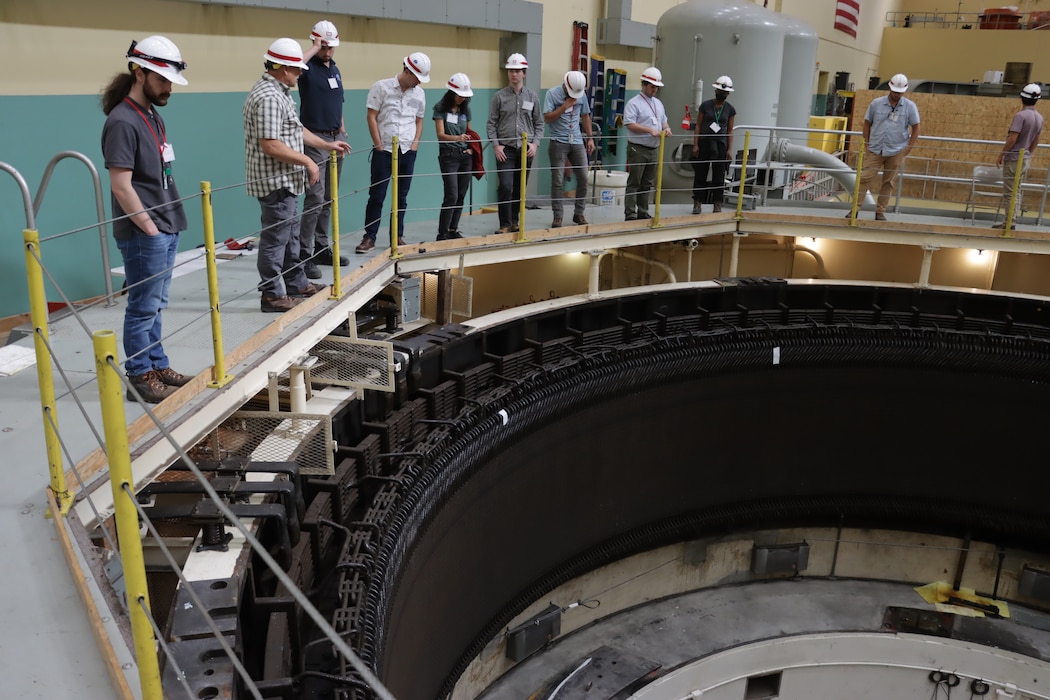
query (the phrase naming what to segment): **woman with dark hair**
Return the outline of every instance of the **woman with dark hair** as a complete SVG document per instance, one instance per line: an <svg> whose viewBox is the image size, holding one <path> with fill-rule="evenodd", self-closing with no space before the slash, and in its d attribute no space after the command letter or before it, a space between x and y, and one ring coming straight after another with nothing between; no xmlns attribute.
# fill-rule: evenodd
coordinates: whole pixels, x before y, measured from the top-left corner
<svg viewBox="0 0 1050 700"><path fill-rule="evenodd" d="M433 113L439 145L439 164L443 179L444 192L437 241L462 238L458 227L471 176L472 158L467 132L470 127L471 114L469 107L470 98L473 94L468 76L463 73L456 73L450 77L447 84L448 90L434 108Z"/></svg>

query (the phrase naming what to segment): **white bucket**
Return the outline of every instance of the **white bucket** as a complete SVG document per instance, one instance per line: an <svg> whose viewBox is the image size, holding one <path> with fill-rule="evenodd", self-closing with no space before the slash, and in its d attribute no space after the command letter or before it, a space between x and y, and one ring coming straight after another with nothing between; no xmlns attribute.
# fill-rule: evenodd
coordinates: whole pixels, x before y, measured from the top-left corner
<svg viewBox="0 0 1050 700"><path fill-rule="evenodd" d="M598 170L590 173L590 183L593 187L593 203L601 205L622 205L624 199L628 177L628 173L624 171L612 171Z"/></svg>

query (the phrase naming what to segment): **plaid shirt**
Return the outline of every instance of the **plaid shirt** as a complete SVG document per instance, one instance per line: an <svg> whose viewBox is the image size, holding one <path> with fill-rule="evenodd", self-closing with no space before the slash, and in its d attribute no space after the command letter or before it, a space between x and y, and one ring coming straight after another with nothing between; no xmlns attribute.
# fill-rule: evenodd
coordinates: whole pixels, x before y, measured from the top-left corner
<svg viewBox="0 0 1050 700"><path fill-rule="evenodd" d="M290 95L290 89L267 73L262 76L249 93L243 109L247 182L246 190L249 196L262 197L278 189L285 188L297 196L305 191L305 171L302 166L285 163L264 154L258 139L274 139L301 153L304 149L303 136L303 127L298 117L296 105Z"/></svg>

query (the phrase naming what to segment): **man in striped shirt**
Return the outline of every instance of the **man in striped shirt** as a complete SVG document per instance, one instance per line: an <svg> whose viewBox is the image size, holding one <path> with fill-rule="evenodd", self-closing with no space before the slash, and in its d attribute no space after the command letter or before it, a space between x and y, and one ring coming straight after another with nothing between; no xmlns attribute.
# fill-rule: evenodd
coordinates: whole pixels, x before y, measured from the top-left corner
<svg viewBox="0 0 1050 700"><path fill-rule="evenodd" d="M322 286L309 282L299 258L299 228L298 195L319 179L318 165L304 153L304 144L327 151L334 150L346 155L350 149L347 143L340 141L327 141L305 129L299 119L295 103L289 93L306 67L301 46L293 39L284 38L274 41L264 56L265 72L250 92L243 109L248 195L258 198L261 208L261 232L257 267L260 275L261 310L265 312L284 312L296 306L302 299L323 290Z"/></svg>

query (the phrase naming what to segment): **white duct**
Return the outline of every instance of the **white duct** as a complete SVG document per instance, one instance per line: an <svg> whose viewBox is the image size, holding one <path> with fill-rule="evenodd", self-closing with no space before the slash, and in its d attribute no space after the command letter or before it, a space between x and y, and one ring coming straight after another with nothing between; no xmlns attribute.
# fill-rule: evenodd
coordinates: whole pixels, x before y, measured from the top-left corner
<svg viewBox="0 0 1050 700"><path fill-rule="evenodd" d="M856 172L845 163L829 153L809 147L793 144L787 139L777 139L770 142L769 160L776 162L795 163L817 166L829 172L832 178L839 182L851 196L856 188ZM865 196L863 204L874 206L875 200L868 192Z"/></svg>

